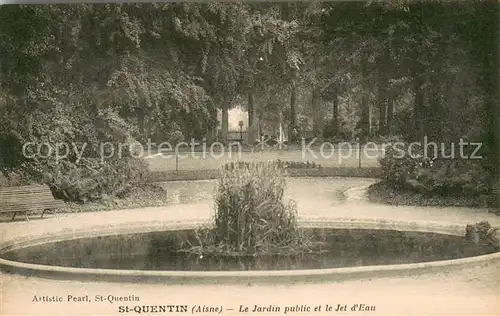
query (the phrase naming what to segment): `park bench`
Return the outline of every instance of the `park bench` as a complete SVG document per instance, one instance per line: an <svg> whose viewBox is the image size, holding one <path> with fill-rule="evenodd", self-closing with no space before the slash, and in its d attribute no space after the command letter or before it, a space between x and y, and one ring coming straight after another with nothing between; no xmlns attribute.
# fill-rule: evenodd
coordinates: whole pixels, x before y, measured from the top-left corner
<svg viewBox="0 0 500 316"><path fill-rule="evenodd" d="M35 185L4 187L0 187L0 213L14 213L12 219L13 221L17 213L23 213L29 222L28 213L29 212L42 210L41 219L46 211L63 207L65 203L61 200L58 200L54 198L51 191L48 186L35 184Z"/></svg>

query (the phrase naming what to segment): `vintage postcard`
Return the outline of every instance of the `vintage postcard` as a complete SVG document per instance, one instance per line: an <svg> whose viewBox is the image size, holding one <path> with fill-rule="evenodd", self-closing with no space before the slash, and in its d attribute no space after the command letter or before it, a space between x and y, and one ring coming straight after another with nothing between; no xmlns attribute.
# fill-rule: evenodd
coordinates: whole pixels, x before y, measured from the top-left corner
<svg viewBox="0 0 500 316"><path fill-rule="evenodd" d="M0 315L157 315L176 314L256 316L261 315L471 315L491 316L500 314L500 111L498 105L499 1L284 1L41 3L0 2Z"/></svg>

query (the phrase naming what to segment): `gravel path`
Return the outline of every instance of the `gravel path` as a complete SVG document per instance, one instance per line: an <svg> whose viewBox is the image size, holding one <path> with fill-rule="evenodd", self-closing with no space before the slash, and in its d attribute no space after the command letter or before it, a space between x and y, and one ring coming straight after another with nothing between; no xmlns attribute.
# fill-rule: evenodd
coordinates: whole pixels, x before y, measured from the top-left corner
<svg viewBox="0 0 500 316"><path fill-rule="evenodd" d="M324 167L356 167L360 164L358 151L357 147L349 149L345 148L332 150L327 146L323 152L317 149L311 151L304 147L304 151L301 149L278 151L240 152L236 151L211 154L209 149L205 156L201 153L181 153L177 163L174 155L170 153L163 155L151 155L147 160L151 171L155 171L180 170L218 169L224 164L230 162L239 160L252 161L266 161L279 159L283 161L295 161L300 162L311 161ZM361 166L366 167L375 167L379 166L378 159L381 155L381 150L377 150L366 148L361 153Z"/></svg>
<svg viewBox="0 0 500 316"><path fill-rule="evenodd" d="M286 306L306 305L312 308L322 305L320 312L301 313L297 312L291 314L331 314L335 311L325 311L326 303L334 307L346 305L349 311L354 303L375 306L375 310L365 314L388 315L497 315L500 310L500 263L492 263L478 268L423 275L416 277L386 278L323 284L267 285L214 286L202 285L176 286L165 284L139 284L97 283L53 280L5 274L1 275L2 291L0 315L119 315L119 305L188 305L190 310L194 305L223 306L225 315L250 313L237 313L241 305L248 305L251 311L257 305L282 307L279 312L259 312L255 315L283 314ZM4 221L0 223L1 240L5 241L43 233L47 231L67 231L104 225L136 224L142 221L200 220L208 218L211 214L212 201L206 200L195 203L176 204L165 207L76 214L56 214L42 220L8 222ZM376 205L365 202L363 188L358 186L345 191L346 199L343 204L326 206L311 199L302 199L298 201L300 216L310 218L320 217L337 218L383 218L397 220L408 220L442 222L462 224L487 220L496 225L500 225L500 217L489 214L484 210L457 208L412 207ZM95 302L95 295L129 296L134 295L141 300L137 302ZM65 302L33 302L34 295L61 296ZM88 295L94 302L67 302L68 295L81 296ZM341 314L364 314L359 312L339 312Z"/></svg>

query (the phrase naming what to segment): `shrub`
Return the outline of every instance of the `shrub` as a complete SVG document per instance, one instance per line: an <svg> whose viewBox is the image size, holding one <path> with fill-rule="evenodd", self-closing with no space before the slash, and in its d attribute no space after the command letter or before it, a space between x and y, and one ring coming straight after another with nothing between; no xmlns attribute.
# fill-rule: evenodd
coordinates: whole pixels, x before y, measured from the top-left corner
<svg viewBox="0 0 500 316"><path fill-rule="evenodd" d="M409 153L407 144L400 143L398 146L393 145L386 147L385 156L379 160L381 167L384 179L398 189L412 190L421 193L429 195L437 194L448 196L477 196L489 193L489 178L488 173L478 161L467 159L439 159L435 157L426 157L422 148L413 147L412 152L413 158Z"/></svg>
<svg viewBox="0 0 500 316"><path fill-rule="evenodd" d="M68 213L83 212L103 211L115 209L126 209L135 208L154 207L166 205L168 202L168 197L166 191L163 187L153 184L146 184L132 189L126 197L114 199L110 197L107 199L94 202L80 203L69 202L65 204L65 208L61 211Z"/></svg>
<svg viewBox="0 0 500 316"><path fill-rule="evenodd" d="M44 173L44 182L48 184L52 189L56 197L69 201L82 202L111 199L117 197L121 198L128 194L131 190L145 183L147 174L147 165L143 160L130 157L115 159L101 161L98 159L83 159L78 165L67 161L62 161L58 165L48 169Z"/></svg>
<svg viewBox="0 0 500 316"><path fill-rule="evenodd" d="M183 142L185 138L183 133L181 131L177 130L173 132L169 135L169 141L174 145L179 144L177 143Z"/></svg>
<svg viewBox="0 0 500 316"><path fill-rule="evenodd" d="M314 163L316 162L308 161L282 161L278 159L276 162L280 167L292 169L316 169L321 168L321 165Z"/></svg>
<svg viewBox="0 0 500 316"><path fill-rule="evenodd" d="M385 154L379 161L385 181L386 180L398 187L402 187L406 186L409 180L415 178L418 167L430 165L432 162L423 157L419 158L411 157L408 153L408 145L405 144L402 146L391 145L385 148Z"/></svg>
<svg viewBox="0 0 500 316"><path fill-rule="evenodd" d="M34 181L28 177L24 176L22 172L18 171L10 171L5 174L2 172L0 172L0 187L4 186L17 186L28 185L36 182Z"/></svg>
<svg viewBox="0 0 500 316"><path fill-rule="evenodd" d="M496 252L500 247L500 236L498 228L493 228L489 222L485 221L480 222L475 224L468 224L466 227L466 231L464 239L476 245L485 245L493 247Z"/></svg>
<svg viewBox="0 0 500 316"><path fill-rule="evenodd" d="M393 144L397 142L402 142L403 139L401 135L376 135L378 136L373 136L371 139L372 142L379 144Z"/></svg>
<svg viewBox="0 0 500 316"><path fill-rule="evenodd" d="M279 159L271 163L275 163L279 168L288 169L317 169L321 168L321 165L314 163L316 162L310 161L283 161ZM249 162L240 161L236 162L233 162L225 164L225 169L233 169L236 167L243 167L252 165L253 164Z"/></svg>
<svg viewBox="0 0 500 316"><path fill-rule="evenodd" d="M130 150L135 140L132 136L136 126L120 116L117 110L105 106L96 111L81 111L85 108L80 103L66 104L56 99L43 97L40 101L29 105L33 110L22 114L11 111L3 114L12 115L0 125L0 169L8 179L7 184L22 185L32 183L45 183L50 186L55 196L68 201L83 202L123 196L133 187L139 185L146 179L147 164L134 156ZM102 147L103 143L118 145L127 145L119 155L113 155L109 146ZM37 151L36 146L23 147L29 143L43 145L44 155ZM103 155L114 158L104 161L100 161ZM66 144L69 148L59 148L59 144ZM79 152L72 150L74 145L78 146ZM57 158L54 153L65 153Z"/></svg>

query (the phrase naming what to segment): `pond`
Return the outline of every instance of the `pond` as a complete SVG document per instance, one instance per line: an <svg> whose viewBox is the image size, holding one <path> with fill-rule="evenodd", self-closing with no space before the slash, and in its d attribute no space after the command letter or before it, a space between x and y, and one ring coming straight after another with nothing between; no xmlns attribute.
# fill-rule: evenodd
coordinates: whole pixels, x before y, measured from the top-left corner
<svg viewBox="0 0 500 316"><path fill-rule="evenodd" d="M203 256L195 254L188 254L177 250L186 248L187 243L196 244L196 235L194 230L188 230L142 233L86 238L49 243L23 248L5 253L1 256L6 259L21 262L45 265L84 268L139 270L224 271L266 270L318 269L412 263L447 260L493 253L498 250L490 246L473 245L460 236L431 233L362 229L335 229L301 228L302 232L318 242L320 246L312 247L310 251L288 255L265 255L257 257L243 256Z"/></svg>

